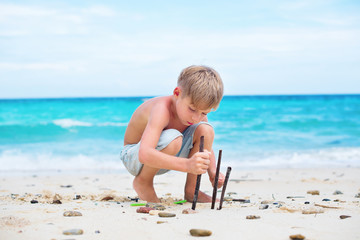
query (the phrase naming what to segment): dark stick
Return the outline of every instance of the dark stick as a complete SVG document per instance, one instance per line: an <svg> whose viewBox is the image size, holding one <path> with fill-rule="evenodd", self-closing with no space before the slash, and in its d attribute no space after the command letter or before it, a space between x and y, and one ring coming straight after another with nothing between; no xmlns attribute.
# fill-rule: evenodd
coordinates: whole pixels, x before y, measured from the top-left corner
<svg viewBox="0 0 360 240"><path fill-rule="evenodd" d="M197 174L197 179L196 184L194 196L192 205L192 209L195 210L198 196L199 192L200 185L201 179L201 174L199 174L198 176ZM202 136L201 135L200 140L199 152L203 152L204 150L204 136Z"/></svg>
<svg viewBox="0 0 360 240"><path fill-rule="evenodd" d="M228 167L227 170L224 183L222 190L222 192L220 202L219 208L216 210L221 210L222 208L222 206L223 202L226 189L227 184L231 170L231 167Z"/></svg>
<svg viewBox="0 0 360 240"><path fill-rule="evenodd" d="M218 160L216 172L214 183L213 193L212 198L212 202L211 209L214 209L215 205L216 198L217 192L218 182L220 170L221 159L222 155L222 150L219 150Z"/></svg>

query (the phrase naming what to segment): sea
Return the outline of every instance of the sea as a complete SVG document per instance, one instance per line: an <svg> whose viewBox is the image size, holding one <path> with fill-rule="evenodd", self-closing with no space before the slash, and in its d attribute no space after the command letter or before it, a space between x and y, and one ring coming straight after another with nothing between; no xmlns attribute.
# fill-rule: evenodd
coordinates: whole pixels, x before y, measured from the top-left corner
<svg viewBox="0 0 360 240"><path fill-rule="evenodd" d="M222 150L222 166L231 166L238 169L291 168L360 167L360 95L354 95L308 95L254 96L225 96L217 110L208 114L208 118L215 130L213 149L217 158L219 150ZM63 172L72 171L81 172L94 171L99 172L126 171L119 158L122 147L125 130L134 110L150 97L113 97L109 98L70 98L48 99L0 99L0 173L16 172L47 171Z"/></svg>

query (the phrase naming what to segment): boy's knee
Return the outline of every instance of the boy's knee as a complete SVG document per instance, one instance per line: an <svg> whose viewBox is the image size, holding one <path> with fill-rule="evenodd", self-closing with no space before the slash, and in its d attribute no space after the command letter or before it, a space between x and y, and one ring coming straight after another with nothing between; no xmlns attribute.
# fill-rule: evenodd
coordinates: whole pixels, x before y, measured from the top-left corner
<svg viewBox="0 0 360 240"><path fill-rule="evenodd" d="M199 136L204 136L204 138L213 140L214 138L215 133L213 127L207 124L200 124L196 129L194 134L196 138L196 139L201 137Z"/></svg>
<svg viewBox="0 0 360 240"><path fill-rule="evenodd" d="M179 136L169 143L167 147L163 149L163 152L168 153L166 154L176 155L180 150L182 146L182 142L183 140L182 136Z"/></svg>

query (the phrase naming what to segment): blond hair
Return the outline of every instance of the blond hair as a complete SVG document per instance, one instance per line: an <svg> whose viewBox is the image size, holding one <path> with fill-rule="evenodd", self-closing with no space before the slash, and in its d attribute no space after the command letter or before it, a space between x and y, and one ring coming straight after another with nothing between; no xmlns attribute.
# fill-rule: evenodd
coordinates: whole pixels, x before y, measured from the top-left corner
<svg viewBox="0 0 360 240"><path fill-rule="evenodd" d="M192 104L196 107L202 109L210 109L215 110L218 106L223 96L223 83L221 78L219 74L213 69L209 67L205 66L197 66L193 65L183 69L178 78L178 82L177 83L180 88L182 92L182 97L190 97Z"/></svg>

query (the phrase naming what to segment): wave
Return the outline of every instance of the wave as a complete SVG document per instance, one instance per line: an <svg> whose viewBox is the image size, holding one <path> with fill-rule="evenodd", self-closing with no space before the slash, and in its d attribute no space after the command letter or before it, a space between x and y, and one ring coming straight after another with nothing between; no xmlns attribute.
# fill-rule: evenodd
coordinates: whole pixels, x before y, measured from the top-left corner
<svg viewBox="0 0 360 240"><path fill-rule="evenodd" d="M59 120L54 120L52 121L54 124L64 128L68 128L78 126L88 127L93 126L93 124L86 122L79 121L71 119L57 119Z"/></svg>
<svg viewBox="0 0 360 240"><path fill-rule="evenodd" d="M360 147L352 148L337 148L297 151L261 152L245 155L240 152L227 150L223 151L222 166L231 166L236 169L271 168L303 168L320 167L324 168L329 167L360 167ZM102 153L96 152L93 154L75 153L66 155L53 152L25 152L19 149L13 148L0 152L0 172L9 171L49 171L53 170L60 171L68 170L95 171L102 171L123 170L125 169L119 158L119 153Z"/></svg>
<svg viewBox="0 0 360 240"><path fill-rule="evenodd" d="M345 147L341 148L328 148L308 150L294 151L265 152L242 155L241 152L231 152L229 153L223 152L223 158L227 159L230 164L237 168L299 168L322 167L360 167L360 147Z"/></svg>

